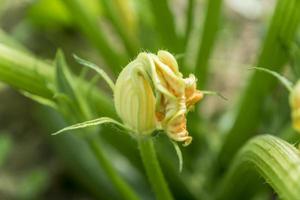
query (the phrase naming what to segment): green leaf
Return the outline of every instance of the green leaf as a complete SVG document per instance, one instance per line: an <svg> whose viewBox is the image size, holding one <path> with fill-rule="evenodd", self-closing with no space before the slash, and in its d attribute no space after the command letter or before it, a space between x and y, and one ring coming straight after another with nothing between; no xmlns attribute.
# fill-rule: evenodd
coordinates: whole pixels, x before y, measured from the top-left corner
<svg viewBox="0 0 300 200"><path fill-rule="evenodd" d="M63 54L60 50L57 52L56 61L56 80L57 90L59 94L61 94L66 95L69 99L71 101L60 102L64 104L65 105L58 106L63 110L65 110L64 114L71 117L74 121L88 119L91 117L90 107L86 104L89 102L83 100L85 99L82 96L83 92L79 91L81 90L76 90L76 81L69 70Z"/></svg>
<svg viewBox="0 0 300 200"><path fill-rule="evenodd" d="M57 90L59 93L63 93L70 97L72 99L76 99L76 98L73 87L74 83L74 80L71 78L70 73L68 70L66 62L62 51L60 50L58 50L56 56L55 62L56 70L56 82Z"/></svg>
<svg viewBox="0 0 300 200"><path fill-rule="evenodd" d="M78 119L83 119L84 117L76 95L74 89L75 82L70 74L63 54L61 50L58 50L55 61L56 71L56 86L57 92L55 95L55 100L56 98L57 102L59 105L58 107L65 117L71 118L73 122L74 121ZM59 97L63 97L64 98L59 98Z"/></svg>
<svg viewBox="0 0 300 200"><path fill-rule="evenodd" d="M96 119L87 121L80 123L75 124L64 128L52 134L52 135L56 135L61 133L64 132L72 130L81 129L89 127L92 127L107 123L112 123L119 126L123 128L129 132L130 132L130 129L126 127L126 126L119 122L111 118L107 117L103 117Z"/></svg>

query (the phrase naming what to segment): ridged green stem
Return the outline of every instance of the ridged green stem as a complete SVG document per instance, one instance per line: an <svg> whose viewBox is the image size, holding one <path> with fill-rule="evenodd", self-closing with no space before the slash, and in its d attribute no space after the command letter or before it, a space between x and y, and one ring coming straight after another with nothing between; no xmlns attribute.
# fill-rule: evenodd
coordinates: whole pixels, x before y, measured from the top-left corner
<svg viewBox="0 0 300 200"><path fill-rule="evenodd" d="M272 89L278 83L277 80L267 74L256 71L250 79L245 89L238 108L234 122L226 137L222 148L220 152L219 160L222 168L226 168L226 167L237 151L246 141L254 135L262 120L262 113L264 105L264 99L269 96ZM289 43L293 41L300 21L300 1L296 0L278 0L276 8L269 28L256 66L261 67L268 68L275 71L280 71L288 60L288 53L286 48Z"/></svg>
<svg viewBox="0 0 300 200"><path fill-rule="evenodd" d="M155 192L156 198L158 200L169 200L173 199L172 195L169 189L166 181L160 167L156 154L153 142L151 138L146 138L148 139L140 139L138 140L141 157L149 180L153 190Z"/></svg>
<svg viewBox="0 0 300 200"><path fill-rule="evenodd" d="M250 199L253 194L253 191L259 187L259 182L264 183L258 176L262 176L267 183L274 189L281 199L294 200L298 200L300 196L300 154L298 149L283 140L273 136L267 135L259 136L249 141L239 152L235 158L230 168L222 182L215 199L218 200Z"/></svg>

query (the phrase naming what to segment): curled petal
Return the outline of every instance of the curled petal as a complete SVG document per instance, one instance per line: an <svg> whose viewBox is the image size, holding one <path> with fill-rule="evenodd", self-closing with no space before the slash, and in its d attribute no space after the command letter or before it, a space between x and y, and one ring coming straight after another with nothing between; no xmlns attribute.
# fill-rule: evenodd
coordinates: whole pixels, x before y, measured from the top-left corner
<svg viewBox="0 0 300 200"><path fill-rule="evenodd" d="M170 68L174 73L178 74L179 72L178 65L176 60L173 55L166 51L158 51L158 54L157 55L160 61Z"/></svg>

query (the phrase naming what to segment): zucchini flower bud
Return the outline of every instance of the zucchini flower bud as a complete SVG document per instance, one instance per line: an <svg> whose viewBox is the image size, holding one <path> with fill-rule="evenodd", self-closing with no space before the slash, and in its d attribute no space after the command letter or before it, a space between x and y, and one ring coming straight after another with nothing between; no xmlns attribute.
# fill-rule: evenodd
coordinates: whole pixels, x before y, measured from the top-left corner
<svg viewBox="0 0 300 200"><path fill-rule="evenodd" d="M290 100L291 114L292 122L293 126L296 131L300 132L300 81L298 81L293 88L290 93L289 100Z"/></svg>
<svg viewBox="0 0 300 200"><path fill-rule="evenodd" d="M115 84L104 71L94 64L75 56L74 57L79 63L96 71L107 83L114 93L114 103L116 111L122 121L122 123L108 117L103 117L75 124L64 128L52 134L55 135L67 131L74 130L107 123L111 123L123 128L137 137L150 136L154 130L163 130L168 136L171 139L178 142L183 142L184 147L191 143L192 139L187 130L186 123L186 116L189 111L192 110L195 104L202 99L204 94L218 94L214 92L206 91L200 91L196 89L196 78L192 73L185 79L179 69L177 62L174 56L166 51L158 51L157 54L148 53L144 52L139 54L136 59L131 62L122 70L117 79Z"/></svg>
<svg viewBox="0 0 300 200"><path fill-rule="evenodd" d="M130 128L133 132L145 135L149 135L156 129L155 110L155 106L156 102L154 93L151 87L151 82L144 67L150 65L145 54L140 54L135 60L130 63L123 69L119 75L115 85L114 94L114 102L116 110L119 116L122 120L124 124Z"/></svg>
<svg viewBox="0 0 300 200"><path fill-rule="evenodd" d="M185 146L191 143L192 138L188 133L186 126L186 114L193 108L194 104L203 98L203 93L196 89L196 78L192 75L185 79L180 72L176 60L173 55L166 51L159 51L157 55L149 53L140 53L137 58L128 64L121 72L116 82L114 92L114 101L116 110L125 125L131 129L137 135L149 135L155 130L164 130L169 137L176 141L184 142Z"/></svg>

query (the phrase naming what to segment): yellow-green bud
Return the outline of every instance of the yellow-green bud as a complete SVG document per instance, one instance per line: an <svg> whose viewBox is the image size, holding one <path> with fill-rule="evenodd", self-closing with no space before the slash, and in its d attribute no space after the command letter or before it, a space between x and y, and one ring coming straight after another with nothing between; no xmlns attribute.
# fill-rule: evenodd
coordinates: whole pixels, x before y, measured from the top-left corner
<svg viewBox="0 0 300 200"><path fill-rule="evenodd" d="M147 74L144 67L149 65L149 62L147 58L147 54L141 53L136 59L128 64L122 71L119 75L115 85L114 94L114 101L116 110L125 125L129 127L136 133L147 135L152 133L156 129L155 112L155 97Z"/></svg>
<svg viewBox="0 0 300 200"><path fill-rule="evenodd" d="M289 101L290 99L291 114L292 122L293 126L296 131L300 132L300 81L298 81L294 87L290 94Z"/></svg>
<svg viewBox="0 0 300 200"><path fill-rule="evenodd" d="M114 92L114 101L116 110L125 125L132 129L135 134L140 135L148 135L157 129L161 129L165 131L170 138L176 141L180 141L187 145L191 142L192 138L186 129L186 114L193 106L197 102L204 97L202 93L196 89L196 78L192 75L185 79L180 72L176 60L173 55L166 51L159 51L157 55L149 53L140 53L137 58L128 64L121 72L116 82Z"/></svg>

